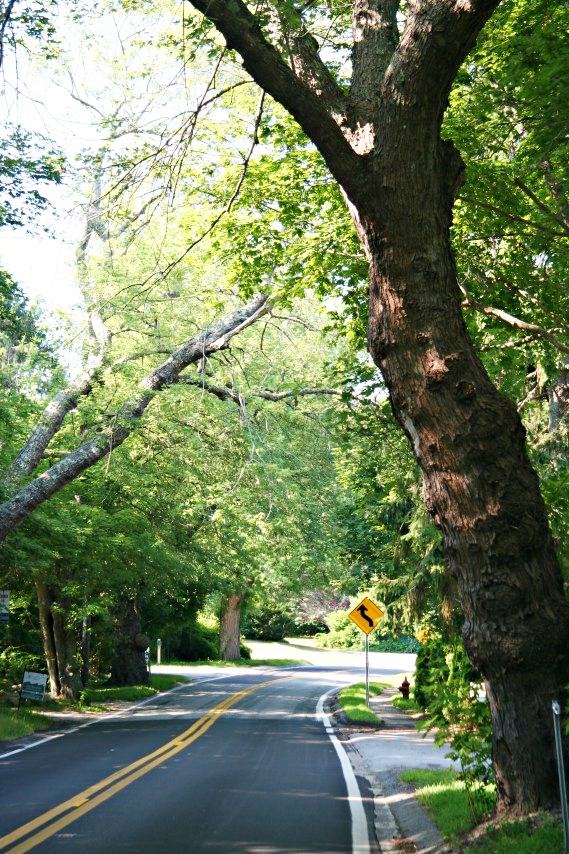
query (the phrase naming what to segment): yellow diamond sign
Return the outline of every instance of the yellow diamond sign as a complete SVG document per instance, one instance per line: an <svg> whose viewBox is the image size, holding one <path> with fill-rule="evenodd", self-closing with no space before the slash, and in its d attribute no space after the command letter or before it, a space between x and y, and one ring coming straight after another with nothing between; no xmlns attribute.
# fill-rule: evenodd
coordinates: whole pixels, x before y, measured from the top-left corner
<svg viewBox="0 0 569 854"><path fill-rule="evenodd" d="M353 610L349 615L349 617L361 631L368 635L376 628L384 613L371 599L365 597Z"/></svg>

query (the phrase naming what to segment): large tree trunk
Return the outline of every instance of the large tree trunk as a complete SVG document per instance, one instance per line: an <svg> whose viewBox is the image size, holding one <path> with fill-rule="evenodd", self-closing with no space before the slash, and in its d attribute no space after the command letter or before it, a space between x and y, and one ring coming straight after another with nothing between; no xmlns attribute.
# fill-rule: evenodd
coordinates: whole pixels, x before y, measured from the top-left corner
<svg viewBox="0 0 569 854"><path fill-rule="evenodd" d="M391 122L384 116L384 153L376 167L375 195L378 202L355 221L370 256L369 348L385 379L395 415L408 436L422 472L426 505L443 534L446 559L457 584L465 620L463 635L469 657L485 678L493 723L493 745L499 809L527 811L558 804L551 705L568 679L569 610L536 476L526 455L524 430L514 405L494 389L467 337L449 234L454 179L459 177L456 154L448 142L429 147L409 119ZM413 165L403 154L413 150Z"/></svg>
<svg viewBox="0 0 569 854"><path fill-rule="evenodd" d="M469 340L464 325L449 232L454 194L461 180L462 162L451 144L441 141L441 125L452 84L461 65L499 0L421 0L403 5L396 0L353 0L352 90L340 89L318 52L318 41L309 33L310 21L289 5L280 19L281 4L270 4L272 15L256 15L240 0L192 0L193 5L207 15L240 55L249 74L295 117L319 150L344 193L369 262L370 274L369 348L387 383L395 415L407 434L422 472L426 505L443 533L447 563L458 585L465 618L464 639L469 655L486 680L494 730L494 761L498 785L498 808L521 812L559 804L550 706L569 680L569 610L537 480L527 460L524 429L512 404L493 388ZM406 15L403 34L398 35L400 6Z"/></svg>
<svg viewBox="0 0 569 854"><path fill-rule="evenodd" d="M38 581L36 587L38 598L41 630L50 683L50 690L53 697L69 699L76 699L83 687L80 672L78 648L78 635L75 627L68 624L67 613L70 609L70 602L54 587Z"/></svg>
<svg viewBox="0 0 569 854"><path fill-rule="evenodd" d="M142 632L140 615L136 602L132 600L125 600L115 610L115 630L110 683L117 686L148 684L149 680L149 675L145 652L149 645L148 639Z"/></svg>
<svg viewBox="0 0 569 854"><path fill-rule="evenodd" d="M245 597L241 595L234 594L227 596L223 596L221 603L220 630L220 659L225 660L237 660L241 657L240 646L240 628L241 612Z"/></svg>
<svg viewBox="0 0 569 854"><path fill-rule="evenodd" d="M83 684L86 685L90 678L90 666L91 644L91 616L85 616L82 621L81 644L81 676Z"/></svg>

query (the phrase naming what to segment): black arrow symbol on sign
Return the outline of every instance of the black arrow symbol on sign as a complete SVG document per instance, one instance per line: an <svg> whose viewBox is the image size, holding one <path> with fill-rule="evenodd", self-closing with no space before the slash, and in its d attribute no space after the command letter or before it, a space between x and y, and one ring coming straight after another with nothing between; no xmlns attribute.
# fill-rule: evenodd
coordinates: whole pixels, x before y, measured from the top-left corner
<svg viewBox="0 0 569 854"><path fill-rule="evenodd" d="M356 609L360 614L363 619L367 621L371 628L375 627L373 621L368 615L366 606L362 604Z"/></svg>

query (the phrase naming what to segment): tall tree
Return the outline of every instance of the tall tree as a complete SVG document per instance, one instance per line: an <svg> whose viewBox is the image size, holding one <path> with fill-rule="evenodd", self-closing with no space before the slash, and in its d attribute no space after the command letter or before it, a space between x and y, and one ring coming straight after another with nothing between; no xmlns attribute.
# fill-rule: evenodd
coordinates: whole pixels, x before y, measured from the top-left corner
<svg viewBox="0 0 569 854"><path fill-rule="evenodd" d="M213 22L231 49L238 51L250 76L291 113L314 143L343 192L369 264L369 349L384 377L396 418L409 439L422 472L425 503L442 532L449 569L456 580L465 617L463 634L468 654L486 681L493 723L494 752L499 810L523 812L558 802L550 701L561 693L569 675L569 608L538 482L527 456L524 430L514 405L493 386L466 332L450 236L453 203L464 178L464 165L455 146L440 133L453 79L500 0L419 0L410 4L391 0L355 0L351 9L352 39L346 35L350 22L344 8L318 2L298 8L292 2L266 3L253 11L241 0L192 0L193 5ZM330 33L351 49L351 76L344 84L319 53Z"/></svg>

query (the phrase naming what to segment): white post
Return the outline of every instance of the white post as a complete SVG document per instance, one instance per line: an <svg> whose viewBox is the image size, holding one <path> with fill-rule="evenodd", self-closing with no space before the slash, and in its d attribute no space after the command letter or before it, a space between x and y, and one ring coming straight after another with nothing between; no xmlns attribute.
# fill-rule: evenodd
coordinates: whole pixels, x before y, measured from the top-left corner
<svg viewBox="0 0 569 854"><path fill-rule="evenodd" d="M156 643L157 647L157 664L160 665L161 663L161 653L162 643L161 639L157 639Z"/></svg>
<svg viewBox="0 0 569 854"><path fill-rule="evenodd" d="M564 850L565 854L569 854L569 814L568 810L564 763L562 734L561 729L561 708L559 702L553 700L552 704L558 771L562 817L564 832Z"/></svg>

